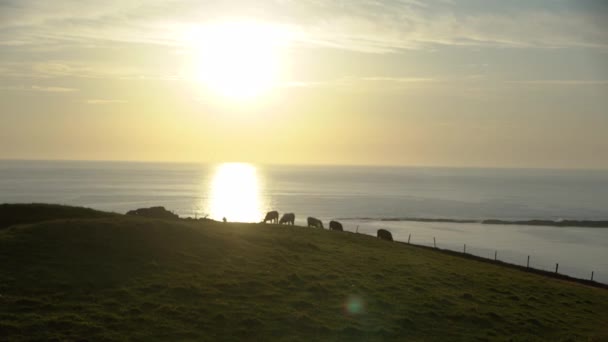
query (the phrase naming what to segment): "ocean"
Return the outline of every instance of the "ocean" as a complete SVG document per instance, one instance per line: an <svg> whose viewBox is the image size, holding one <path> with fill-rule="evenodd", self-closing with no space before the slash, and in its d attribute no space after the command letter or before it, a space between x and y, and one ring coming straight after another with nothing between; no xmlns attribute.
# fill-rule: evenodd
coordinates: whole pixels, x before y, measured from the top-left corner
<svg viewBox="0 0 608 342"><path fill-rule="evenodd" d="M396 239L431 246L434 237L438 247L462 251L466 243L467 253L493 258L495 252L500 260L525 265L530 254L530 266L553 271L557 262L561 273L588 279L593 271L595 280L608 283L608 228L554 227L518 225L487 225L475 222L490 219L511 221L536 219L545 220L608 220L608 170L503 169L341 166L291 166L257 165L239 163L209 164L55 161L0 161L0 203L25 203L38 202L74 205L122 213L137 208L161 205L183 217L207 217L219 220L225 217L229 221L260 222L266 211L295 212L297 224L305 224L306 216L314 216L326 221L339 218L347 230L374 235L378 228L390 229ZM411 218L427 219L464 220L468 223L444 222L412 222Z"/></svg>

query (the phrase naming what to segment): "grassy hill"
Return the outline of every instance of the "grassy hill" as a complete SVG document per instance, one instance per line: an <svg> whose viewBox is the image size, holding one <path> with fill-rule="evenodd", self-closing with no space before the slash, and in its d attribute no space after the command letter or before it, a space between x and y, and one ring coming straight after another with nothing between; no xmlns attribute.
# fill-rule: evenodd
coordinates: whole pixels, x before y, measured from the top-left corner
<svg viewBox="0 0 608 342"><path fill-rule="evenodd" d="M153 341L277 340L300 341L333 340L337 341L448 340L608 340L608 291L406 245L381 241L369 236L298 227L189 221L167 221L114 215L110 217L57 220L10 227L0 231L0 340L130 340Z"/></svg>
<svg viewBox="0 0 608 342"><path fill-rule="evenodd" d="M0 204L0 229L6 228L13 225L39 222L52 220L69 218L73 219L82 218L90 218L113 217L117 216L117 214L98 211L88 208L76 207L51 204L34 203L32 204Z"/></svg>

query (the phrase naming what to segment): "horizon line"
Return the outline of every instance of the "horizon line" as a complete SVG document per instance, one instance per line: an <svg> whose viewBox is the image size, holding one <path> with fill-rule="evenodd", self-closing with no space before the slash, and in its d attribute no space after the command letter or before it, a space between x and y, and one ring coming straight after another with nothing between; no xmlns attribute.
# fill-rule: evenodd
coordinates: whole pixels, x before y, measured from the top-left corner
<svg viewBox="0 0 608 342"><path fill-rule="evenodd" d="M0 162L4 161L25 162L71 162L94 163L116 163L149 164L171 164L194 165L214 165L236 163L250 164L264 166L296 166L319 167L374 167L397 168L425 168L448 169L485 169L508 170L563 170L596 171L608 171L608 167L591 167L547 166L507 166L469 165L465 166L461 165L404 164L350 164L346 163L342 164L314 163L273 163L230 160L232 161L180 161L158 160L134 160L118 159L114 160L110 159L71 159L17 158L6 158L0 157Z"/></svg>

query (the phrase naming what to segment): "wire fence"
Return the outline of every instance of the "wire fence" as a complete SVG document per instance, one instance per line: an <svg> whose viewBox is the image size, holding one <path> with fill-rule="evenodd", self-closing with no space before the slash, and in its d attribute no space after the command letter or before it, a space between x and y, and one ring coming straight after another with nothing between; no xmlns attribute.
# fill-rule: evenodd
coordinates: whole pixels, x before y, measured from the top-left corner
<svg viewBox="0 0 608 342"><path fill-rule="evenodd" d="M561 278L568 278L576 281L580 281L603 287L608 287L608 283L598 282L596 270L589 270L586 277L581 273L579 267L578 271L571 267L565 267L558 262L550 263L545 259L541 258L536 258L531 254L525 255L523 261L521 253L517 253L495 249L475 247L465 243L460 245L452 243L439 243L439 241L434 235L431 241L427 236L425 240L414 240L412 234L407 234L407 240L394 240L397 242L419 247L435 249L453 254L460 254L466 257L472 257L489 262L497 263L522 269L535 273L541 273L547 275L552 275ZM369 231L362 234L372 235ZM356 233L360 233L357 225Z"/></svg>

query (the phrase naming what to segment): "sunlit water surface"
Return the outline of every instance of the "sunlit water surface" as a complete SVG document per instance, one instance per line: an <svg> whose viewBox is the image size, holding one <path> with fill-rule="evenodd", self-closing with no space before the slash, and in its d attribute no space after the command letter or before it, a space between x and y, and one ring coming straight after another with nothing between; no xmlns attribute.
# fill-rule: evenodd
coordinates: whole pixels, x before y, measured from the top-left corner
<svg viewBox="0 0 608 342"><path fill-rule="evenodd" d="M558 262L560 272L586 278L594 271L596 280L608 283L608 229L486 225L476 224L399 222L386 222L378 219L412 217L464 219L582 219L593 220L608 219L608 172L587 170L532 170L359 167L265 166L237 163L214 165L89 162L0 161L0 202L43 202L76 205L123 213L134 208L162 205L182 216L209 217L218 220L260 222L268 209L296 213L296 223L304 226L307 215L325 220L339 218L348 230L372 234L380 227L390 229L397 240L406 241L410 235L413 243L431 245L435 237L438 247L462 251L467 243L467 252L490 258L497 252L498 259L525 265L527 256L531 255L531 267L552 270Z"/></svg>
<svg viewBox="0 0 608 342"><path fill-rule="evenodd" d="M259 221L263 210L266 206L261 199L257 170L253 165L241 163L226 163L217 166L213 177L208 186L210 194L206 205L201 202L201 207L206 208L205 212L211 217L216 219L229 217L231 221L246 222L254 222Z"/></svg>

